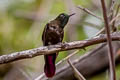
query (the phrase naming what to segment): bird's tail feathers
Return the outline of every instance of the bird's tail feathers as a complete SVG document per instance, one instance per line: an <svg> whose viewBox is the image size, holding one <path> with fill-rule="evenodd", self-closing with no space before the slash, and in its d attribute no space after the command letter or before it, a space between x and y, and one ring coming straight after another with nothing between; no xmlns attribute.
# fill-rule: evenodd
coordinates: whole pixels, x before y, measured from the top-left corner
<svg viewBox="0 0 120 80"><path fill-rule="evenodd" d="M56 69L55 64L55 62L57 55L56 53L52 53L54 54L44 55L45 59L45 62L44 71L47 77L53 77L55 73Z"/></svg>

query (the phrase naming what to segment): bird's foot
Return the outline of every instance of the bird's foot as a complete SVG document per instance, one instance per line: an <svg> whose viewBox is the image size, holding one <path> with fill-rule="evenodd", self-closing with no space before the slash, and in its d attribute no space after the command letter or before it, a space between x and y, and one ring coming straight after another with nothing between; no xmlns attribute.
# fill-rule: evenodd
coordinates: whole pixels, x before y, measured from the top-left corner
<svg viewBox="0 0 120 80"><path fill-rule="evenodd" d="M67 42L61 42L57 44L61 45L62 48L65 48L67 46Z"/></svg>

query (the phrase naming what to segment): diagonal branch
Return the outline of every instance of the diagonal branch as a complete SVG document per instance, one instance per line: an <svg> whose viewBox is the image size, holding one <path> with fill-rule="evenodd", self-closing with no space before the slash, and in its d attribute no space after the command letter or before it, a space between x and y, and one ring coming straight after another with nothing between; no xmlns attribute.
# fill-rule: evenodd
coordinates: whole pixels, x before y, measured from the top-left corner
<svg viewBox="0 0 120 80"><path fill-rule="evenodd" d="M83 7L79 5L78 7L77 5L78 8L91 15L101 20L104 20L102 18L96 15L91 11L86 8Z"/></svg>
<svg viewBox="0 0 120 80"><path fill-rule="evenodd" d="M69 58L68 60L67 60L72 69L74 73L74 74L78 80L86 80L82 74L77 70L70 60Z"/></svg>
<svg viewBox="0 0 120 80"><path fill-rule="evenodd" d="M19 52L12 53L7 55L4 55L0 56L0 64L3 64L19 60L31 58L36 56L41 55L51 54L55 52L66 51L66 50L79 49L84 49L82 48L86 47L100 43L106 42L107 37L105 36L107 35L102 34L104 35L97 36L93 38L86 40L80 41L76 41L67 43L63 43L49 46L45 46L37 48L32 49ZM120 40L120 35L119 37L120 33L120 32L116 32L112 34L111 33L112 40L116 41L119 40Z"/></svg>
<svg viewBox="0 0 120 80"><path fill-rule="evenodd" d="M114 24L116 20L120 17L120 14L118 14L109 22L109 26L110 25ZM103 27L99 32L94 35L97 36L105 31L105 27Z"/></svg>
<svg viewBox="0 0 120 80"><path fill-rule="evenodd" d="M120 4L119 4L116 11L115 16L116 18L113 22L112 26L114 33L116 30L116 29L115 25L117 17L119 17L120 15L119 13L118 15L119 12Z"/></svg>
<svg viewBox="0 0 120 80"><path fill-rule="evenodd" d="M56 65L56 66L60 64L68 59L80 51L78 50L75 51L66 57L59 61Z"/></svg>
<svg viewBox="0 0 120 80"><path fill-rule="evenodd" d="M109 18L111 21L114 17L114 12L115 0L111 0L110 13L109 11L110 16ZM116 28L114 25L114 22L111 27L112 27L113 32L115 32Z"/></svg>
<svg viewBox="0 0 120 80"><path fill-rule="evenodd" d="M113 7L114 7L114 3L115 3L115 1L112 1L111 12L110 12L110 16L112 16L112 17L109 23L110 25L114 26L116 19L120 16L120 14L117 13L115 17L113 17ZM91 11L86 8L85 8L79 5L79 6L77 6L80 9L87 13L103 21L102 18L96 15ZM100 34L105 31L105 28L104 27L95 36L98 36ZM119 11L119 5L118 5L118 9L117 9L118 10L117 12ZM114 27L114 30L116 30L116 28ZM118 15L117 15L118 14ZM113 24L113 25L112 25Z"/></svg>
<svg viewBox="0 0 120 80"><path fill-rule="evenodd" d="M105 27L106 32L107 36L108 47L109 53L108 52L109 59L110 73L110 80L116 80L115 67L115 61L113 53L113 49L111 41L112 43L112 40L110 34L110 28L107 16L107 12L104 0L101 0L102 10L103 8L103 14Z"/></svg>

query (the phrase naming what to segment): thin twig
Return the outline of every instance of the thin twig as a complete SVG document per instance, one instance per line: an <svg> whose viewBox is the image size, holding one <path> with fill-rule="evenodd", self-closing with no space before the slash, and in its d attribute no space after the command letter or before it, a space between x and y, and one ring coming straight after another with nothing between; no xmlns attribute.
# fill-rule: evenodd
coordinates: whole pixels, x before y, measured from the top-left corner
<svg viewBox="0 0 120 80"><path fill-rule="evenodd" d="M97 36L105 31L105 30L104 26L100 31L95 34L94 36Z"/></svg>
<svg viewBox="0 0 120 80"><path fill-rule="evenodd" d="M112 0L111 2L110 11L109 15L110 13L110 20L112 20L114 16L114 12L115 0ZM111 26L113 31L113 33L116 29L114 24L113 22Z"/></svg>
<svg viewBox="0 0 120 80"><path fill-rule="evenodd" d="M84 21L86 22L84 22L81 24L87 25L91 27L95 28L99 30L100 28L101 27L97 25L89 22Z"/></svg>
<svg viewBox="0 0 120 80"><path fill-rule="evenodd" d="M101 20L104 20L102 18L96 15L91 11L86 8L83 7L79 5L78 7L77 5L78 8L91 15ZM97 36L106 30L104 29L106 28L103 28L94 36ZM112 20L111 20L109 24L111 25L119 16L114 17ZM112 5L111 9L112 8L113 9L114 5L115 2L113 0ZM113 10L112 10L112 11L113 11Z"/></svg>
<svg viewBox="0 0 120 80"><path fill-rule="evenodd" d="M91 11L86 8L83 7L79 5L78 7L77 5L78 8L91 15L101 20L104 20L102 18L96 15Z"/></svg>
<svg viewBox="0 0 120 80"><path fill-rule="evenodd" d="M110 21L110 25L116 20L120 17L120 14L118 14Z"/></svg>
<svg viewBox="0 0 120 80"><path fill-rule="evenodd" d="M120 6L120 4L119 4L116 11L115 16L115 17L119 17L120 15L120 14L118 14ZM116 30L117 30L115 26L116 18L113 22L112 27L114 33Z"/></svg>
<svg viewBox="0 0 120 80"><path fill-rule="evenodd" d="M109 24L113 26L112 28L114 33L115 30L116 31L115 25L115 21L120 17L120 14L118 14L120 6L120 3L117 8L117 9L114 19L113 17ZM105 31L105 27L104 27L94 36L97 36ZM113 28L114 28L114 29L113 30Z"/></svg>
<svg viewBox="0 0 120 80"><path fill-rule="evenodd" d="M109 15L111 16L109 16L110 18L111 21L114 15L114 12L115 0L112 0L111 2Z"/></svg>
<svg viewBox="0 0 120 80"><path fill-rule="evenodd" d="M120 3L117 7L116 13L115 15L116 17L119 12L120 6Z"/></svg>
<svg viewBox="0 0 120 80"><path fill-rule="evenodd" d="M112 25L113 22L117 20L120 16L120 14L116 15L110 22L109 25ZM94 35L97 36L105 31L105 27L103 27L99 32Z"/></svg>
<svg viewBox="0 0 120 80"><path fill-rule="evenodd" d="M73 70L75 77L80 80L86 80L83 75L79 72L71 62L69 58L68 60L67 60L69 64Z"/></svg>
<svg viewBox="0 0 120 80"><path fill-rule="evenodd" d="M75 51L66 57L59 61L56 65L56 66L67 60L67 59L71 57L80 51L78 50Z"/></svg>
<svg viewBox="0 0 120 80"><path fill-rule="evenodd" d="M112 80L116 80L115 67L115 61L113 53L112 42L111 44L112 40L110 34L110 29L107 16L107 12L104 0L101 0L102 10L103 8L103 14L104 20L105 28L107 35L108 48L109 52L108 54L109 58L110 74L110 79Z"/></svg>
<svg viewBox="0 0 120 80"><path fill-rule="evenodd" d="M23 75L27 80L32 80L32 77L27 74L23 69L19 68L18 69Z"/></svg>

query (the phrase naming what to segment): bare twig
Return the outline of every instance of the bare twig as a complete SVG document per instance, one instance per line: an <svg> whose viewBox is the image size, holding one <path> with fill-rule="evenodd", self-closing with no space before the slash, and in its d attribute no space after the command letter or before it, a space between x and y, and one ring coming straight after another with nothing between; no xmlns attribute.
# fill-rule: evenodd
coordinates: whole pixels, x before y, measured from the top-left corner
<svg viewBox="0 0 120 80"><path fill-rule="evenodd" d="M113 32L116 31L115 23L117 18L120 16L120 14L118 14L120 6L120 4L119 4L116 11L115 16L116 18L113 22L112 26Z"/></svg>
<svg viewBox="0 0 120 80"><path fill-rule="evenodd" d="M115 0L112 0L111 2L109 15L111 16L109 16L110 18L111 21L114 15L114 10Z"/></svg>
<svg viewBox="0 0 120 80"><path fill-rule="evenodd" d="M110 21L110 25L117 19L120 17L120 14L118 14Z"/></svg>
<svg viewBox="0 0 120 80"><path fill-rule="evenodd" d="M109 48L108 46L109 54L108 52L109 59L110 73L110 79L112 80L116 80L115 67L115 61L113 53L112 43L110 42L112 42L110 34L110 30L109 27L110 29L107 16L107 12L104 0L101 0L102 7L103 11L104 22L105 24L105 28L107 35L107 40L108 44Z"/></svg>
<svg viewBox="0 0 120 80"><path fill-rule="evenodd" d="M120 3L117 8L117 10L114 18L112 18L109 24L113 26L112 27L113 32L116 31L115 23L116 21L120 16L120 14L118 14L120 6ZM103 32L105 31L105 27L104 27L94 36L97 36ZM113 3L114 3L114 2L113 1Z"/></svg>
<svg viewBox="0 0 120 80"><path fill-rule="evenodd" d="M115 0L112 0L111 2L110 11L109 15L110 13L110 20L112 20L114 16L114 10ZM111 26L113 31L117 30L116 29L114 24L113 22L112 26Z"/></svg>
<svg viewBox="0 0 120 80"><path fill-rule="evenodd" d="M77 5L78 8L91 15L101 20L104 20L102 18L96 15L91 11L86 8L83 7L79 5L78 7ZM109 24L113 26L112 24L114 24L114 22L120 15L116 15L113 19L112 17L111 20ZM109 16L113 16L113 9L115 2L114 0L113 0L111 6L111 13L110 11L111 15ZM97 36L103 32L105 31L105 30L104 26L95 36ZM115 26L114 29L115 31Z"/></svg>
<svg viewBox="0 0 120 80"><path fill-rule="evenodd" d="M66 57L59 61L56 65L56 66L67 60L67 59L71 57L80 51L78 50L75 51Z"/></svg>
<svg viewBox="0 0 120 80"><path fill-rule="evenodd" d="M116 17L119 12L120 6L120 3L117 7L116 13L115 15Z"/></svg>
<svg viewBox="0 0 120 80"><path fill-rule="evenodd" d="M41 75L34 79L35 80L41 80L41 77L42 79L45 75L43 72Z"/></svg>
<svg viewBox="0 0 120 80"><path fill-rule="evenodd" d="M96 15L91 11L86 8L83 7L79 5L78 7L77 5L78 8L91 15L101 20L104 20L102 18Z"/></svg>
<svg viewBox="0 0 120 80"><path fill-rule="evenodd" d="M116 15L110 22L109 25L111 25L115 22L113 21L117 21L115 20L118 19L120 16L120 14ZM99 32L94 35L97 36L100 34L105 31L105 27L103 27Z"/></svg>
<svg viewBox="0 0 120 80"><path fill-rule="evenodd" d="M86 22L84 22L81 24L87 25L91 27L95 28L99 30L100 28L101 27L97 25L89 22L84 21Z"/></svg>
<svg viewBox="0 0 120 80"><path fill-rule="evenodd" d="M80 80L86 80L83 75L79 72L71 62L69 58L68 60L67 60L69 64L73 70L75 77Z"/></svg>
<svg viewBox="0 0 120 80"><path fill-rule="evenodd" d="M25 76L27 80L32 80L32 77L27 74L23 69L19 68L18 69L24 76L24 78Z"/></svg>
<svg viewBox="0 0 120 80"><path fill-rule="evenodd" d="M97 36L93 38L86 40L80 41L76 41L67 43L63 43L49 46L45 46L37 48L32 49L19 52L12 53L7 55L4 55L0 56L0 64L4 64L6 63L15 61L25 59L32 58L36 56L41 55L51 54L55 52L66 51L66 50L79 49L83 49L83 48L88 46L93 45L104 42L106 42L106 35L102 34L104 35ZM110 36L112 36L112 40L116 41L114 40L120 40L120 35L119 37L120 33L120 32L116 32L116 34L114 33Z"/></svg>
<svg viewBox="0 0 120 80"><path fill-rule="evenodd" d="M97 36L105 31L105 30L104 26L100 31L95 34L94 36Z"/></svg>

